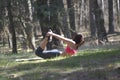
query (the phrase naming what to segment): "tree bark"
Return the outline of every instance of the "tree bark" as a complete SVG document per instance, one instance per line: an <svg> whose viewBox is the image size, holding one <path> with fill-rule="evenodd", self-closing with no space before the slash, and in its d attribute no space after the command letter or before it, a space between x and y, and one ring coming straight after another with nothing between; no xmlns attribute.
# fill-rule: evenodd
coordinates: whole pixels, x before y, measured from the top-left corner
<svg viewBox="0 0 120 80"><path fill-rule="evenodd" d="M118 26L120 29L120 0L117 0L117 4L118 14L117 12L118 16Z"/></svg>
<svg viewBox="0 0 120 80"><path fill-rule="evenodd" d="M97 32L95 20L94 7L93 3L94 5L93 1L89 0L89 7L90 11L89 9L90 13L89 12L90 16L90 26L91 36L92 38L96 38L97 37L96 33L97 35Z"/></svg>
<svg viewBox="0 0 120 80"><path fill-rule="evenodd" d="M68 11L67 0L62 0L64 1L60 3L63 4L63 8L64 12L62 18L62 29L64 33L65 37L69 37L70 39L71 35L70 28L71 30L70 26L70 22L69 19L70 21Z"/></svg>
<svg viewBox="0 0 120 80"><path fill-rule="evenodd" d="M74 2L74 6L75 12L74 11L75 15L75 20L76 32L79 32L80 24L80 1L79 0L75 0Z"/></svg>
<svg viewBox="0 0 120 80"><path fill-rule="evenodd" d="M12 36L12 53L17 53L17 45L16 36L14 24L12 12L11 8L12 9L11 5L12 7L11 2L11 0L7 0L8 4L7 8L8 12L8 17L10 22L9 27L10 32Z"/></svg>
<svg viewBox="0 0 120 80"><path fill-rule="evenodd" d="M24 24L26 25L25 29L27 36L28 44L30 48L34 51L35 49L35 41L34 30L34 26L32 25L33 19L32 7L32 3L31 0L26 0L27 9L28 13L28 19L27 23Z"/></svg>
<svg viewBox="0 0 120 80"><path fill-rule="evenodd" d="M119 4L118 8L119 6L119 28L120 26L120 0L119 0L118 4Z"/></svg>
<svg viewBox="0 0 120 80"><path fill-rule="evenodd" d="M67 4L69 17L70 27L71 29L70 30L72 35L76 32L75 19L75 15L74 11L75 13L74 5L74 1L72 0L67 0Z"/></svg>
<svg viewBox="0 0 120 80"><path fill-rule="evenodd" d="M94 0L94 11L95 17L95 21L97 28L96 26L97 30L97 33L98 39L104 41L108 41L107 36L106 30L104 24L104 17L102 9L100 5L101 3L102 2L98 0Z"/></svg>
<svg viewBox="0 0 120 80"><path fill-rule="evenodd" d="M113 10L113 0L108 0L108 9L109 13L108 11L109 15L109 29L108 33L114 33L114 23Z"/></svg>
<svg viewBox="0 0 120 80"><path fill-rule="evenodd" d="M60 34L60 28L59 30L60 25L58 24L60 24L58 20L59 19L58 16L59 11L62 0L56 0L58 1L54 0L40 0L42 1L38 0L37 1L37 13L39 20L42 33L43 37L43 39L46 35L46 34L49 30L50 29L54 30L52 31L58 34ZM60 41L53 38L52 42L48 43L47 45L47 49L51 49L56 47L54 46L60 46Z"/></svg>

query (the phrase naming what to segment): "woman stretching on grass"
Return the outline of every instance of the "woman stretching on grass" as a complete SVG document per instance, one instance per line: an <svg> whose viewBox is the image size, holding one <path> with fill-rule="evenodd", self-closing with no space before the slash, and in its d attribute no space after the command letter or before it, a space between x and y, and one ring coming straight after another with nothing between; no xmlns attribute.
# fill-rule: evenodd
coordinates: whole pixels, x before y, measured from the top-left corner
<svg viewBox="0 0 120 80"><path fill-rule="evenodd" d="M77 34L73 39L66 38L57 34L56 34L51 31L49 31L46 35L45 37L38 48L36 49L35 54L40 57L46 59L53 58L57 56L61 56L59 55L64 56L71 56L76 54L78 47L82 45L84 43L84 39L82 35L81 34ZM61 40L67 44L66 48L62 51L58 50L59 49L48 50L44 50L48 42L50 37L53 37L58 39Z"/></svg>

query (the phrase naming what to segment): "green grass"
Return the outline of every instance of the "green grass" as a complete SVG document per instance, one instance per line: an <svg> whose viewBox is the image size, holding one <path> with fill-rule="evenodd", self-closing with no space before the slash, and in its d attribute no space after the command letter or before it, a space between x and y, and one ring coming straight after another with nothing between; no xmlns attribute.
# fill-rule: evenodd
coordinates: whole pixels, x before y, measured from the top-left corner
<svg viewBox="0 0 120 80"><path fill-rule="evenodd" d="M118 49L109 49L107 50L88 50L79 52L77 56L69 57L59 57L52 59L44 60L28 61L20 62L16 62L15 59L22 58L26 58L37 57L33 54L29 53L27 54L21 53L13 55L14 54L0 54L0 80L119 80L120 78L119 76L120 72L120 50Z"/></svg>

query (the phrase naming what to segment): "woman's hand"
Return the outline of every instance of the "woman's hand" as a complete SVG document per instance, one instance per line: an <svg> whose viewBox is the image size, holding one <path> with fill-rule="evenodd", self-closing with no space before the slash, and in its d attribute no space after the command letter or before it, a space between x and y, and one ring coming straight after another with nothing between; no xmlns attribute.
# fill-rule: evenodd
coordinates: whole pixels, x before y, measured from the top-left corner
<svg viewBox="0 0 120 80"><path fill-rule="evenodd" d="M69 46L73 48L74 48L75 44L75 43L76 42L71 39L65 37L58 34L56 34L51 31L50 30L47 34L47 36L51 36L64 42Z"/></svg>
<svg viewBox="0 0 120 80"><path fill-rule="evenodd" d="M48 33L47 31L47 36L52 36L53 34L53 33L50 29Z"/></svg>

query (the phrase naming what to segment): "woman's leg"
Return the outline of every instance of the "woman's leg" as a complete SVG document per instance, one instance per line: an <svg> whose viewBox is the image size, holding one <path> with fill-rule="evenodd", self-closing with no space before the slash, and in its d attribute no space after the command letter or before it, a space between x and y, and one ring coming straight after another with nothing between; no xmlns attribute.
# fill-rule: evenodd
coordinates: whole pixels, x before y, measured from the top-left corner
<svg viewBox="0 0 120 80"><path fill-rule="evenodd" d="M48 36L47 33L45 37L43 40L40 44L40 47L44 50L48 42L51 42L52 38L52 36ZM52 32L50 29L49 32Z"/></svg>
<svg viewBox="0 0 120 80"><path fill-rule="evenodd" d="M41 43L40 42L40 47L44 50L48 42L48 37L45 37Z"/></svg>
<svg viewBox="0 0 120 80"><path fill-rule="evenodd" d="M61 53L61 51L56 50L58 51L54 50L55 51L51 50L44 50L48 42L49 42L50 36L45 35L47 36L41 41L40 46L36 49L35 53L36 55L45 59L47 59L55 57L60 55Z"/></svg>
<svg viewBox="0 0 120 80"><path fill-rule="evenodd" d="M39 48L38 46L35 52L36 55L40 57L44 58L44 56L43 52L48 42L48 37L45 37L40 44Z"/></svg>

